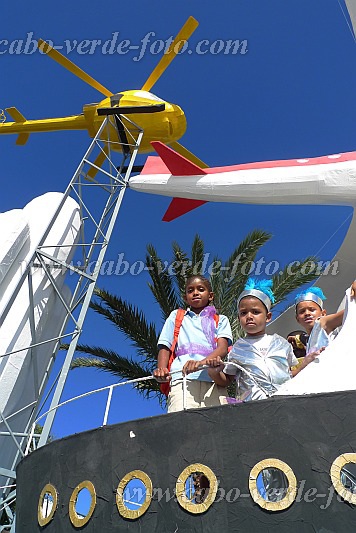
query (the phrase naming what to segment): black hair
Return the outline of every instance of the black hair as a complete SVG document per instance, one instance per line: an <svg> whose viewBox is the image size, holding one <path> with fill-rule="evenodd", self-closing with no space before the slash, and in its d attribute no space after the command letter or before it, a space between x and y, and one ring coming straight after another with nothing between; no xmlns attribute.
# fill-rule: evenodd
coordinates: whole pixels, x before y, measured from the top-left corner
<svg viewBox="0 0 356 533"><path fill-rule="evenodd" d="M195 274L197 275L193 275L187 278L185 285L185 290L187 289L188 285L189 285L196 279L197 279L201 280L203 284L207 287L209 292L214 292L212 291L212 287L210 281L210 280L203 276L199 274Z"/></svg>

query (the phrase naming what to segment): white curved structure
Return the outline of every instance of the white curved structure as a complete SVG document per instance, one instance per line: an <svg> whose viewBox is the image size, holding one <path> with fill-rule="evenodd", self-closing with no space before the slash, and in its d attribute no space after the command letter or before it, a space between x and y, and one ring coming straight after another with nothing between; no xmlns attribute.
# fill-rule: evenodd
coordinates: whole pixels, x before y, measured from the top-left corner
<svg viewBox="0 0 356 533"><path fill-rule="evenodd" d="M67 311L40 263L40 258L35 267L27 268L40 244L42 250L52 257L65 262L70 262L80 227L79 205L71 198L67 198L56 217L53 225L48 234L48 229L63 199L63 193L48 193L30 202L23 210L15 210L0 214L0 220L2 231L0 246L0 324L0 411L13 432L24 433L27 429L32 412L47 379L56 341L47 343L44 341L57 338ZM0 435L0 467L12 470L18 449L12 439L6 435ZM50 259L42 258L63 298L69 300L71 291L64 285L65 270ZM0 418L0 431L5 432L7 428L2 418ZM0 477L0 486L4 479Z"/></svg>
<svg viewBox="0 0 356 533"><path fill-rule="evenodd" d="M334 267L330 268L326 275L323 275L314 283L324 291L327 296L325 307L328 314L336 312L339 308L343 308L344 292L356 278L356 255L355 251L356 235L356 217L354 211L348 231L341 246L332 260ZM293 304L291 307L282 314L268 326L268 333L278 333L285 337L290 332L300 328L295 318L295 308Z"/></svg>

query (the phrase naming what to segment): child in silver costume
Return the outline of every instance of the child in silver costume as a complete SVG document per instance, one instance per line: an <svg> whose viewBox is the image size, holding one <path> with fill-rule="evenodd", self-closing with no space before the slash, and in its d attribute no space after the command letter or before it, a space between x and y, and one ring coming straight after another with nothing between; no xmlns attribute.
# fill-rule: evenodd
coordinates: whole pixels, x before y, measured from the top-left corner
<svg viewBox="0 0 356 533"><path fill-rule="evenodd" d="M270 309L275 298L271 289L272 284L270 280L259 280L249 279L244 290L238 298L238 318L246 336L237 340L228 356L227 363L209 369L209 374L216 384L226 387L234 377L237 381L238 397L245 401L264 399L272 395L282 384L300 371L315 358L318 353L312 354L304 358L302 363L298 365L298 361L295 356L291 344L278 334L266 335L266 327L272 317ZM209 365L214 367L214 360ZM297 366L294 370L290 369Z"/></svg>

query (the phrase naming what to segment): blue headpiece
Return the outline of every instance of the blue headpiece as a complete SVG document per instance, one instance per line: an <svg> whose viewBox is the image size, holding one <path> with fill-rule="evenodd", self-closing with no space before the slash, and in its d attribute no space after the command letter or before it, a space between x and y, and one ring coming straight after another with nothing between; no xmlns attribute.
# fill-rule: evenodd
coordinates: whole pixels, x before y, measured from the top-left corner
<svg viewBox="0 0 356 533"><path fill-rule="evenodd" d="M295 306L297 309L297 305L303 301L312 301L316 303L323 311L323 302L326 298L322 290L318 287L311 287L298 294L295 299Z"/></svg>
<svg viewBox="0 0 356 533"><path fill-rule="evenodd" d="M260 300L265 306L269 312L273 303L275 302L275 298L273 293L271 289L273 284L272 280L265 279L261 280L249 278L246 283L244 289L238 298L237 302L237 306L239 306L241 300L248 296L253 296Z"/></svg>

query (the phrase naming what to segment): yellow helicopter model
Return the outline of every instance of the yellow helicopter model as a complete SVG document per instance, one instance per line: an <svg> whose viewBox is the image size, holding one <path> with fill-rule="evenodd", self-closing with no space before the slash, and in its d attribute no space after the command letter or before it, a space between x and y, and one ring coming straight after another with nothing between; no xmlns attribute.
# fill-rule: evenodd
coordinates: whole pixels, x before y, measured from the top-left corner
<svg viewBox="0 0 356 533"><path fill-rule="evenodd" d="M153 95L150 91L163 73L198 26L198 22L190 16L140 90L129 90L114 94L109 90L40 38L39 46L42 51L82 80L103 94L106 98L98 103L84 105L82 114L71 116L33 120L28 120L14 107L5 109L15 122L0 122L0 134L18 134L16 144L25 145L32 132L41 132L71 130L87 130L91 138L96 135L105 117L99 111L108 108L124 108L126 117L130 115L130 107L134 115L133 120L144 132L139 151L143 153L152 152L151 141L158 140L170 145L173 149L197 163L202 164L200 160L176 141L184 134L186 127L186 119L183 111L178 105L169 103ZM110 136L110 141L114 141L111 148L115 150L115 141L117 141L117 132L113 127ZM161 105L162 112L148 113L149 107L156 108ZM145 108L145 113L139 113L138 107ZM99 167L101 162L97 161Z"/></svg>

